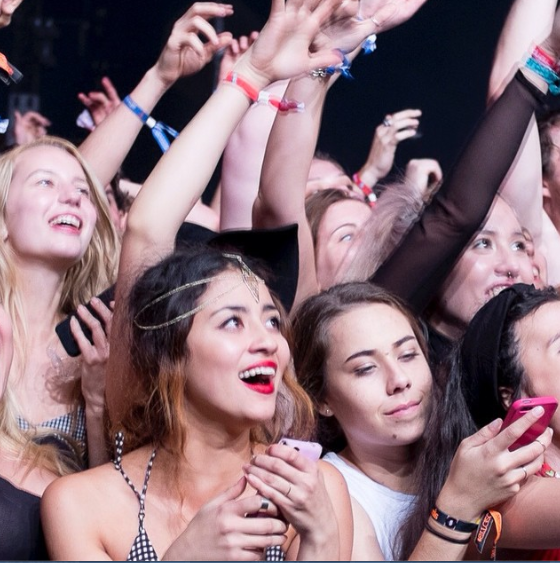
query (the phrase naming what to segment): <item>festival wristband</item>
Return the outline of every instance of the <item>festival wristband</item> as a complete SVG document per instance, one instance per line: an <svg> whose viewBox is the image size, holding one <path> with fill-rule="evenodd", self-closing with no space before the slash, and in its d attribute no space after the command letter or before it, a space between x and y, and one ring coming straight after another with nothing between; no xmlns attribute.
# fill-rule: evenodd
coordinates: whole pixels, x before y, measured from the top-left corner
<svg viewBox="0 0 560 563"><path fill-rule="evenodd" d="M431 510L430 515L431 519L448 529L459 532L472 533L478 528L480 522L480 518L475 522L466 522L451 516L442 511L436 506Z"/></svg>

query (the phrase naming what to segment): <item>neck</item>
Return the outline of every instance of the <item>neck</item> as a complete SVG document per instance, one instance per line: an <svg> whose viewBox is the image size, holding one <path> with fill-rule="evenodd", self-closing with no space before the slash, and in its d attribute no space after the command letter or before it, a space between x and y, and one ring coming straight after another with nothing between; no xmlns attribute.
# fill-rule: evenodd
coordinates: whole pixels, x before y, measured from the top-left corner
<svg viewBox="0 0 560 563"><path fill-rule="evenodd" d="M374 481L391 489L400 492L414 494L413 485L413 470L417 457L414 445L398 446L388 446L361 448L349 444L339 455Z"/></svg>
<svg viewBox="0 0 560 563"><path fill-rule="evenodd" d="M429 320L430 324L439 332L451 340L456 341L462 337L466 329L466 325L457 319L449 317L446 315L440 313L437 309L430 315Z"/></svg>
<svg viewBox="0 0 560 563"><path fill-rule="evenodd" d="M42 265L24 263L20 261L17 265L17 281L19 290L25 310L25 321L31 337L47 330L51 335L53 326L59 319L59 303L65 273L46 268Z"/></svg>

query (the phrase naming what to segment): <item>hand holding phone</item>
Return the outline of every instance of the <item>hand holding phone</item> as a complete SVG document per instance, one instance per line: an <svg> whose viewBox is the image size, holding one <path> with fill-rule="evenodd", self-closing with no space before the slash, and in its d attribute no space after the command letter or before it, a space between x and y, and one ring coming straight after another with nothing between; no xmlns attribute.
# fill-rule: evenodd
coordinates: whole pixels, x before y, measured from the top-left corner
<svg viewBox="0 0 560 563"><path fill-rule="evenodd" d="M70 321L73 316L76 317L84 334L91 344L93 344L93 337L90 329L84 321L80 318L75 311L67 316L64 320L57 324L55 330L67 354L73 358L81 354L80 349L71 331L70 325ZM110 302L114 300L115 287L114 285L96 296L109 308ZM90 313L103 324L103 320L89 302L86 306Z"/></svg>
<svg viewBox="0 0 560 563"><path fill-rule="evenodd" d="M318 461L321 455L322 450L322 446L318 443L309 441L305 441L284 437L279 441L280 444L285 445L291 446L304 456L313 461Z"/></svg>
<svg viewBox="0 0 560 563"><path fill-rule="evenodd" d="M513 451L532 442L544 432L548 425L558 406L558 402L555 397L548 396L542 397L525 398L517 400L511 405L505 418L501 430L502 431L514 422L537 406L542 406L545 410L544 414L509 447L509 451Z"/></svg>

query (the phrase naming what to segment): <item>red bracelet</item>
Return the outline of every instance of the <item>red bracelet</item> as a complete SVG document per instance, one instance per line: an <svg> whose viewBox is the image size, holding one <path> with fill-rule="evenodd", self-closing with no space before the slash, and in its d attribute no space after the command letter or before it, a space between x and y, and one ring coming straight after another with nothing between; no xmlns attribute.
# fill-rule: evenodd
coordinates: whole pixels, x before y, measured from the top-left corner
<svg viewBox="0 0 560 563"><path fill-rule="evenodd" d="M224 82L232 83L240 87L250 100L255 103L261 103L270 105L282 112L286 112L291 110L302 111L304 110L304 103L291 100L289 100L272 95L264 91L259 91L237 73L232 71L225 77Z"/></svg>
<svg viewBox="0 0 560 563"><path fill-rule="evenodd" d="M376 203L377 197L372 188L365 183L360 177L358 172L355 172L352 177L353 182L358 186L363 193L369 204L372 208Z"/></svg>
<svg viewBox="0 0 560 563"><path fill-rule="evenodd" d="M543 48L538 45L536 45L533 50L531 57L549 68L556 72L560 69L560 63L554 59L554 58L550 53L546 52Z"/></svg>

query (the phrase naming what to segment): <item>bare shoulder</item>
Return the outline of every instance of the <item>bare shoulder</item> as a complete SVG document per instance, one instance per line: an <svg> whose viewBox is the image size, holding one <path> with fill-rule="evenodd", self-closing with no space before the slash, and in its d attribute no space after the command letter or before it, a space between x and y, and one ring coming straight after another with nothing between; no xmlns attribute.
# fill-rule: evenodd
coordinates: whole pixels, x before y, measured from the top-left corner
<svg viewBox="0 0 560 563"><path fill-rule="evenodd" d="M343 476L337 468L330 463L320 460L318 463L319 468L326 482L327 486L337 486L342 488L347 489L345 480Z"/></svg>

